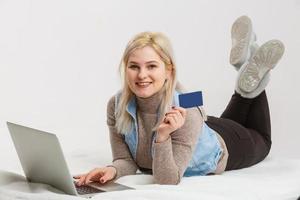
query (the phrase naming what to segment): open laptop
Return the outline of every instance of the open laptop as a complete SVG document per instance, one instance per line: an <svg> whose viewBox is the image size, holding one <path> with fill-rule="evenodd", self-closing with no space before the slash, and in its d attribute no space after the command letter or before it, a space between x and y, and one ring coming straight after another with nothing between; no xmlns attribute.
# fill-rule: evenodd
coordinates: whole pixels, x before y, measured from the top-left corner
<svg viewBox="0 0 300 200"><path fill-rule="evenodd" d="M76 186L70 173L57 136L54 134L23 126L14 123L6 122L23 169L26 177L28 181L47 184L52 186L68 194L84 197L91 197L100 192L134 189L127 186L111 182L112 183L102 184L93 182L85 186Z"/></svg>

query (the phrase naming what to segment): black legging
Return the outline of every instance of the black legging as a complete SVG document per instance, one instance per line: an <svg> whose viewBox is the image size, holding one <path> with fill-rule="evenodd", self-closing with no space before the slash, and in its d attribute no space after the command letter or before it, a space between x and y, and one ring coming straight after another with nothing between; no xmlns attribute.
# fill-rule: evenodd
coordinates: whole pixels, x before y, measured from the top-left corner
<svg viewBox="0 0 300 200"><path fill-rule="evenodd" d="M243 98L242 96L235 92L223 114L219 118L208 116L206 124L220 134L226 144L229 154L226 170L240 169L241 168L248 167L257 163L264 159L269 153L271 146L271 127L268 101L264 90L260 95L252 99Z"/></svg>

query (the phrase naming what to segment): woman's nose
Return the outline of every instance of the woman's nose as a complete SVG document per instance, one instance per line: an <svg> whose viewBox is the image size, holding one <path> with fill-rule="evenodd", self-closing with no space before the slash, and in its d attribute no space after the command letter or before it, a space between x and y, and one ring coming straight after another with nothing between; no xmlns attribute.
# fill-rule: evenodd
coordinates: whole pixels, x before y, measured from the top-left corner
<svg viewBox="0 0 300 200"><path fill-rule="evenodd" d="M147 70L145 69L140 69L138 74L138 78L141 79L143 79L147 77L148 75Z"/></svg>

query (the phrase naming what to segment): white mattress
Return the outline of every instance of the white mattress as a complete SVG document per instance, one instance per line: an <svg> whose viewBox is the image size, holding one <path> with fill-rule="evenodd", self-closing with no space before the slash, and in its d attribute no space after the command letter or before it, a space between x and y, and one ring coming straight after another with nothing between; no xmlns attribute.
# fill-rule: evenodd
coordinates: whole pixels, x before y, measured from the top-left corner
<svg viewBox="0 0 300 200"><path fill-rule="evenodd" d="M189 199L193 200L206 199L214 200L223 199L237 199L242 200L249 199L253 200L258 199L276 199L280 200L289 199L297 199L300 195L300 160L292 159L284 159L272 157L268 157L266 160L252 167L239 170L230 171L226 172L221 175L203 176L184 178L180 184L175 186L153 184L152 176L148 175L135 175L122 177L117 182L136 188L136 190L121 191L113 192L101 193L92 198L94 199L109 200L121 199L124 200L128 199L133 200L137 199L150 200L171 200ZM22 175L4 170L0 171L0 200L23 199L39 200L48 199L84 199L82 198L60 194L53 188L49 186L41 184L27 183ZM73 158L72 163L84 163L78 161L79 158ZM80 159L85 162L85 156L81 154ZM77 164L76 172L81 166ZM89 167L93 165L95 167L94 163L90 163Z"/></svg>

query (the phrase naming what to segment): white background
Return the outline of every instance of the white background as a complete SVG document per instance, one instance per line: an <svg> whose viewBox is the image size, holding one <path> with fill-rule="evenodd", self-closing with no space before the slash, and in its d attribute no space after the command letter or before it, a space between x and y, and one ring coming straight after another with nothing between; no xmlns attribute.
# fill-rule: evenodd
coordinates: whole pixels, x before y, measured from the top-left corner
<svg viewBox="0 0 300 200"><path fill-rule="evenodd" d="M228 0L224 1L212 0L195 1L153 0L112 0L108 1L64 0L41 1L37 0L0 0L0 169L20 171L20 165L6 126L6 120L57 134L66 153L72 153L80 156L82 152L90 152L95 160L110 162L111 156L106 119L106 104L109 99L120 87L118 67L125 45L132 36L141 31L160 31L169 36L173 44L179 73L179 79L189 91L202 90L204 95L204 102L207 114L219 116L228 102L234 90L235 79L237 73L229 63L229 54L231 46L230 29L233 22L237 17L247 14L251 19L260 44L276 37L284 42L286 49L285 55L273 72L267 90L272 120L273 145L271 155L277 157L285 157L300 158L299 142L300 138L298 114L299 110L300 60L300 0Z"/></svg>

